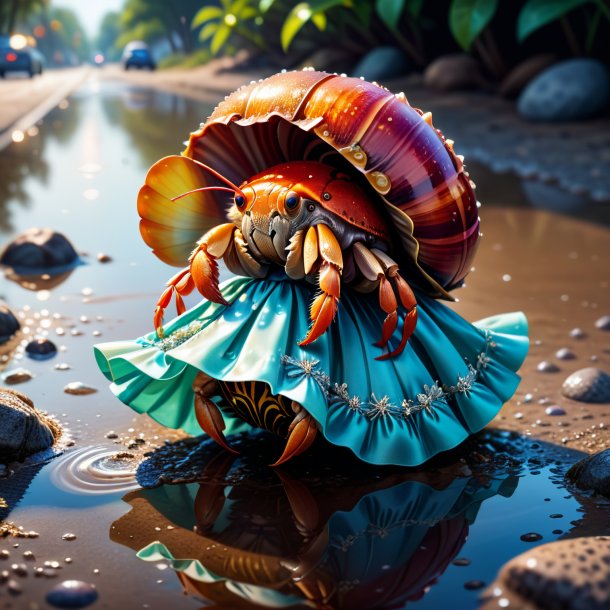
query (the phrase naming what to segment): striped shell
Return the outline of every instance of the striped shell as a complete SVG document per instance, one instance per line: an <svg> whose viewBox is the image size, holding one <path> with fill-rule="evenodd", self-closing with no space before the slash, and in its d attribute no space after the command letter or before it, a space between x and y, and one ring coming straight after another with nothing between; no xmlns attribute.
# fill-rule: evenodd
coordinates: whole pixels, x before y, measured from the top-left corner
<svg viewBox="0 0 610 610"><path fill-rule="evenodd" d="M391 238L391 244L407 278L433 296L450 298L447 291L460 285L470 269L479 234L479 220L476 200L471 183L464 172L462 162L453 152L452 145L431 124L430 116L410 106L403 93L395 95L386 89L364 80L309 70L281 73L238 89L219 104L207 122L191 135L184 155L206 163L238 185L272 165L295 160L315 160L334 165L357 176L388 214L397 233Z"/></svg>

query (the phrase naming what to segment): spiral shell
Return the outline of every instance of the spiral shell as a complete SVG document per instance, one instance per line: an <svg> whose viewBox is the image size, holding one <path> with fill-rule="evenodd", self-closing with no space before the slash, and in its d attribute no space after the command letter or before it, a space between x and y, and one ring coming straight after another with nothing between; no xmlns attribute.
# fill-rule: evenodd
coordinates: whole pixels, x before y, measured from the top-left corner
<svg viewBox="0 0 610 610"><path fill-rule="evenodd" d="M309 70L298 72L283 72L240 88L219 104L205 124L191 135L184 155L208 164L238 185L266 168L288 161L313 160L334 165L359 177L388 215L395 230L391 244L410 280L433 296L450 298L447 291L460 285L470 268L479 236L479 218L473 186L464 171L461 158L454 154L451 142L432 126L431 115L410 106L403 93L395 95L381 86L359 79Z"/></svg>

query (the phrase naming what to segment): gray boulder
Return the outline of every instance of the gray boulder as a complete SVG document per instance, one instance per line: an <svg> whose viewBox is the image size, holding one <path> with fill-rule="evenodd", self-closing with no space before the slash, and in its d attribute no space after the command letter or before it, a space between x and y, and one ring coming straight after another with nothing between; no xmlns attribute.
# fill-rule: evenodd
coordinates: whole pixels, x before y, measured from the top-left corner
<svg viewBox="0 0 610 610"><path fill-rule="evenodd" d="M388 46L382 46L373 49L363 56L354 68L352 74L356 77L363 77L369 81L382 81L406 75L411 72L411 68L409 60L405 53L396 47Z"/></svg>
<svg viewBox="0 0 610 610"><path fill-rule="evenodd" d="M610 538L601 536L568 539L549 543L530 550L512 559L502 567L496 579L484 593L484 600L480 607L484 610L496 609L502 607L536 610L606 610L610 607L610 574L608 570L610 563Z"/></svg>
<svg viewBox="0 0 610 610"><path fill-rule="evenodd" d="M52 269L64 268L76 265L80 260L76 250L65 236L48 228L32 228L18 236L4 248L0 255L0 264L13 268L17 272L27 273L29 271L34 273Z"/></svg>
<svg viewBox="0 0 610 610"><path fill-rule="evenodd" d="M5 388L0 388L0 463L6 463L14 461L20 461L33 454L51 447L61 435L61 428L57 423L37 410L31 400L21 392Z"/></svg>
<svg viewBox="0 0 610 610"><path fill-rule="evenodd" d="M589 367L578 370L565 379L562 386L562 392L564 396L581 402L592 403L610 403L610 376L599 368L593 367Z"/></svg>
<svg viewBox="0 0 610 610"><path fill-rule="evenodd" d="M571 59L551 66L538 75L522 92L518 101L518 108L520 115L531 121L554 122L581 120L595 115L607 108L610 102L610 71L602 62L592 59Z"/></svg>
<svg viewBox="0 0 610 610"><path fill-rule="evenodd" d="M581 489L590 490L610 498L610 449L607 449L587 457L574 464L566 474L566 477L573 482Z"/></svg>

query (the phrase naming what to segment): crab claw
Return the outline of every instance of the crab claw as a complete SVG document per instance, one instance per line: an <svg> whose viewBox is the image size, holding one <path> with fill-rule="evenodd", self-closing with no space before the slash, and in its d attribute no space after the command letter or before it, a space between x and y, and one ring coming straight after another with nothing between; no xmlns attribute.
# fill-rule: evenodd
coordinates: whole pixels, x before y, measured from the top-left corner
<svg viewBox="0 0 610 610"><path fill-rule="evenodd" d="M206 394L206 389L215 384L217 382L200 372L195 379L192 385L194 393L194 406L196 419L204 432L206 433L222 447L232 453L237 454L238 452L229 446L223 433L225 427L225 423L219 410L212 400L210 400Z"/></svg>
<svg viewBox="0 0 610 610"><path fill-rule="evenodd" d="M315 421L311 415L297 403L293 403L293 408L298 412L289 428L289 433L286 445L282 454L278 460L270 465L274 467L281 465L290 459L306 451L311 445L315 439L317 434L317 426Z"/></svg>

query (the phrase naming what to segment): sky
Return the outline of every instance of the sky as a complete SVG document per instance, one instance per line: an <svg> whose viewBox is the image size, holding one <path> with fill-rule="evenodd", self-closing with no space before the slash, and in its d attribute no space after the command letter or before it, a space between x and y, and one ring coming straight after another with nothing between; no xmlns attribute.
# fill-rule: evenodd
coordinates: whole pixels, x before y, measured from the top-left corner
<svg viewBox="0 0 610 610"><path fill-rule="evenodd" d="M74 11L83 27L91 38L97 36L98 30L102 20L107 12L118 11L122 8L125 0L51 0L52 6L68 8Z"/></svg>

